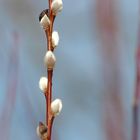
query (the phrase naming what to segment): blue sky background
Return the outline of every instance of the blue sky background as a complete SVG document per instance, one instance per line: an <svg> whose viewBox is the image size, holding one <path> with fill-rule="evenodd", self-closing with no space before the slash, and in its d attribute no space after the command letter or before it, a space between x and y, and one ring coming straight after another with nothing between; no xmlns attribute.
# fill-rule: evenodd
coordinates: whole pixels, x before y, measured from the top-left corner
<svg viewBox="0 0 140 140"><path fill-rule="evenodd" d="M137 47L138 35L138 27L139 13L138 0L116 0L115 3L119 24L120 34L119 38L114 46L112 46L113 52L111 56L112 61L103 59L102 54L108 54L101 50L108 50L101 42L101 40L98 36L98 34L95 11L96 7L96 0L63 0L64 4L64 8L62 12L56 19L54 29L60 32L60 43L55 52L57 60L56 66L54 71L53 86L53 98L61 98L63 102L63 110L61 115L56 118L53 129L53 140L102 140L106 139L106 132L104 126L104 118L108 113L111 114L111 120L113 116L115 126L120 120L118 112L120 111L113 102L117 102L116 98L110 102L111 95L121 99L123 114L122 123L124 139L131 140L131 127L132 121L131 112L131 108L134 90L135 76L135 48ZM2 116L0 122L0 135L3 140L37 140L36 131L36 127L39 121L45 121L45 99L38 87L38 82L41 76L46 76L46 70L43 63L43 59L46 52L46 42L45 35L38 21L38 16L41 11L47 7L47 1L43 0L0 0L0 65L0 116ZM118 92L114 93L109 92L115 82L115 77L119 77L117 89ZM10 88L11 83L15 83L15 89ZM115 64L117 59L117 67ZM118 140L122 140L121 136ZM108 55L106 58L109 59Z"/></svg>

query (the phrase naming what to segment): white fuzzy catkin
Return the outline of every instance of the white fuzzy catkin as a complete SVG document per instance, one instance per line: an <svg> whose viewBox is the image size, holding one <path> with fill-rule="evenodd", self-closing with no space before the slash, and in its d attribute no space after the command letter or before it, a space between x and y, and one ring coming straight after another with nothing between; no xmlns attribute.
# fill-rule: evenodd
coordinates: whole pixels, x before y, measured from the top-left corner
<svg viewBox="0 0 140 140"><path fill-rule="evenodd" d="M61 112L62 108L62 101L59 99L54 100L51 104L51 111L54 116L60 115L58 114Z"/></svg>
<svg viewBox="0 0 140 140"><path fill-rule="evenodd" d="M57 31L53 31L52 36L52 45L54 49L56 46L58 46L59 42L59 35Z"/></svg>
<svg viewBox="0 0 140 140"><path fill-rule="evenodd" d="M53 15L57 15L58 13L62 11L63 7L63 3L62 0L53 0L51 7L53 14Z"/></svg>
<svg viewBox="0 0 140 140"><path fill-rule="evenodd" d="M49 25L50 25L50 21L47 15L45 14L42 18L40 22L40 23L42 26L44 30L48 29Z"/></svg>
<svg viewBox="0 0 140 140"><path fill-rule="evenodd" d="M55 56L52 51L47 51L47 52L44 59L45 64L49 70L53 69L55 65L56 60Z"/></svg>
<svg viewBox="0 0 140 140"><path fill-rule="evenodd" d="M39 87L42 92L45 92L47 89L48 79L45 77L41 77L39 81Z"/></svg>
<svg viewBox="0 0 140 140"><path fill-rule="evenodd" d="M41 137L40 130L39 131L39 126L37 126L36 131L38 137Z"/></svg>

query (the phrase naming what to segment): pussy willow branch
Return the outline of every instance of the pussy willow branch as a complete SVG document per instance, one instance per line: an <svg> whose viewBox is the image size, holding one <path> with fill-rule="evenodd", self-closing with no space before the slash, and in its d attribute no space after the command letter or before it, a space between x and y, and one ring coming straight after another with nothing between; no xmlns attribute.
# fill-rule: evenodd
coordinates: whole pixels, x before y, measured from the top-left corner
<svg viewBox="0 0 140 140"><path fill-rule="evenodd" d="M48 86L45 94L46 100L46 124L48 128L48 132L47 139L45 140L51 140L51 135L53 122L54 118L51 112L51 108L52 96L52 81L53 73L53 69L51 70L47 70L48 80ZM51 6L52 0L48 0L49 6L49 13L50 25L48 29L46 30L45 31L47 39L47 49L53 51L52 42L52 34L54 19L54 17L52 13Z"/></svg>

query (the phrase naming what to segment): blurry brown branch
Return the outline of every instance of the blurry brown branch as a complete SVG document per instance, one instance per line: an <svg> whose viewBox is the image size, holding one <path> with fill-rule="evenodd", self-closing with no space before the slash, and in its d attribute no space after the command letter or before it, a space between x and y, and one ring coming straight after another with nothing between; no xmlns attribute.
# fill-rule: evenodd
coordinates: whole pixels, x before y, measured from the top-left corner
<svg viewBox="0 0 140 140"><path fill-rule="evenodd" d="M116 11L115 2L117 1L113 0L96 0L96 19L97 31L99 36L98 38L101 46L99 52L100 50L100 55L102 58L102 65L103 72L102 70L103 77L102 79L104 87L104 95L105 93L103 104L103 110L105 110L105 112L103 112L103 116L105 135L107 140L125 140L124 128L123 124L124 122L124 118L123 107L121 97L121 89L120 91L121 83L122 80L121 77L120 65L121 67L120 58L120 53L119 55L120 50L121 50L117 44L118 44L119 35L120 31L118 21L118 15Z"/></svg>
<svg viewBox="0 0 140 140"><path fill-rule="evenodd" d="M137 49L136 56L136 81L135 92L133 102L133 127L132 131L133 129L132 136L132 140L138 140L138 121L139 115L138 111L139 105L140 89L140 43Z"/></svg>
<svg viewBox="0 0 140 140"><path fill-rule="evenodd" d="M138 29L139 27L138 34L138 47L136 49L136 54L135 58L136 64L136 78L135 87L135 91L133 101L132 109L133 117L132 115L133 119L132 134L132 140L138 140L138 132L139 132L138 128L138 124L139 120L138 121L139 115L139 106L140 90L140 20L139 18ZM139 11L140 13L140 8ZM140 5L140 2L139 3Z"/></svg>

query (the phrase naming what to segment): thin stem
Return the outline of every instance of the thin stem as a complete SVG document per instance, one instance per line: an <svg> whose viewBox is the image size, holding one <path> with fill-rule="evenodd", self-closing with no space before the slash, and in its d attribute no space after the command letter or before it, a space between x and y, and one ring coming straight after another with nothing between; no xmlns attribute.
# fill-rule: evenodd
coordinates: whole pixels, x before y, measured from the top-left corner
<svg viewBox="0 0 140 140"><path fill-rule="evenodd" d="M52 128L54 119L55 118L51 115L49 119L48 130L48 139L46 140L51 140Z"/></svg>
<svg viewBox="0 0 140 140"><path fill-rule="evenodd" d="M49 5L50 17L49 16L50 22L49 35L49 41L51 48L50 46L49 50L53 50L52 43L51 39L52 41L52 34L54 21L55 18L52 12L51 8L52 0L49 0Z"/></svg>
<svg viewBox="0 0 140 140"><path fill-rule="evenodd" d="M47 71L48 79L48 83L47 90L45 94L46 100L46 124L48 128L48 136L46 140L51 140L51 136L53 121L53 117L51 112L51 108L52 96L52 84L53 70L49 70ZM50 39L49 35L50 35L47 31L46 33L47 37L48 51L50 48L50 43L51 45L50 41L49 37Z"/></svg>
<svg viewBox="0 0 140 140"><path fill-rule="evenodd" d="M47 119L47 125L49 125L50 121L50 117L52 116L51 112L51 108L52 94L52 79L53 71L52 70L48 70L48 93L47 97L48 111L48 115L49 115Z"/></svg>
<svg viewBox="0 0 140 140"><path fill-rule="evenodd" d="M47 140L51 140L51 130L52 132L51 128L52 130L53 120L52 119L53 117L51 113L51 108L52 94L52 82L53 70L48 70L48 86L47 90L46 103L46 124L48 128L48 135Z"/></svg>
<svg viewBox="0 0 140 140"><path fill-rule="evenodd" d="M49 5L49 9L51 9L51 6L52 0L48 0Z"/></svg>
<svg viewBox="0 0 140 140"><path fill-rule="evenodd" d="M49 30L47 30L45 31L47 42L47 48L49 51L50 46L49 39L50 34L49 36Z"/></svg>
<svg viewBox="0 0 140 140"><path fill-rule="evenodd" d="M51 112L51 108L52 96L52 84L53 70L48 70L47 73L48 79L48 83L47 90L45 94L46 100L46 124L48 128L47 137L47 139L45 140L51 140L51 135L53 122L54 118ZM52 0L48 0L49 6L50 15L49 17L50 21L50 25L48 29L45 31L47 40L47 49L51 51L53 51L52 42L52 37L53 25L55 17L54 17L52 13L51 6Z"/></svg>

